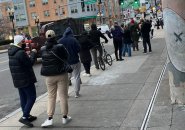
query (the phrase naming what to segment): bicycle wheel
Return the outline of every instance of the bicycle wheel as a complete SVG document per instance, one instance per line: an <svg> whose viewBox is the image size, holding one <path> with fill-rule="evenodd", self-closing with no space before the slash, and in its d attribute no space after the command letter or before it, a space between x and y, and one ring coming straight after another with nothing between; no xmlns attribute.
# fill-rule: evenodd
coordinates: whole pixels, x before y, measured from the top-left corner
<svg viewBox="0 0 185 130"><path fill-rule="evenodd" d="M105 70L105 64L103 60L98 59L98 61L99 65L102 70Z"/></svg>
<svg viewBox="0 0 185 130"><path fill-rule="evenodd" d="M110 54L106 54L106 63L110 66L111 66L113 61L111 55Z"/></svg>

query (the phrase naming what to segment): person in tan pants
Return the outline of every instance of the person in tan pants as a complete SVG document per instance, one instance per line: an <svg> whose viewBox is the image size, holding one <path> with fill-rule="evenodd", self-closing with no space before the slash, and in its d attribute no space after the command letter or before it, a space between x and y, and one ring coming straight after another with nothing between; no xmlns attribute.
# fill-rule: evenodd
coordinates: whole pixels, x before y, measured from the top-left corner
<svg viewBox="0 0 185 130"><path fill-rule="evenodd" d="M63 115L62 122L64 124L68 123L71 119L70 115L69 117L68 114L68 71L67 73L64 66L64 62L67 61L69 55L67 51L63 45L57 43L57 42L55 39L55 32L52 30L48 30L45 35L47 40L45 44L41 49L42 64L41 71L41 75L45 76L45 80L47 88L48 94L48 102L47 109L48 119L46 119L44 123L40 126L42 127L46 127L54 125L53 124L53 117L55 110L57 94L58 91L59 99L60 99L61 111Z"/></svg>

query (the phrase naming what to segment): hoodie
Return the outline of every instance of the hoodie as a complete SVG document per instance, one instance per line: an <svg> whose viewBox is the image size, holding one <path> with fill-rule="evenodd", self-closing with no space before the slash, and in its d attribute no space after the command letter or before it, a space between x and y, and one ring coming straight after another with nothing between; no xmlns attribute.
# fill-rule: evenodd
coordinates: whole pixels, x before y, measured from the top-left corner
<svg viewBox="0 0 185 130"><path fill-rule="evenodd" d="M63 44L64 46L67 50L69 54L69 57L68 62L70 65L77 64L79 62L79 58L78 54L80 51L80 47L79 43L75 37L74 37L72 29L69 27L65 30L65 31L62 38L61 37L58 41L59 44Z"/></svg>

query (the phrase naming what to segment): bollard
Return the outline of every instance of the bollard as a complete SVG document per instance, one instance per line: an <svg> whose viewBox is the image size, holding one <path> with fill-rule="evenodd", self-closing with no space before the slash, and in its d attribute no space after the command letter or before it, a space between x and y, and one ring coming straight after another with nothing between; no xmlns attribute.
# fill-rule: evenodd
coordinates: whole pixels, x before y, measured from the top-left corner
<svg viewBox="0 0 185 130"><path fill-rule="evenodd" d="M185 105L185 0L164 0L162 1L163 11L164 24L165 34L165 38L167 47L168 55L168 69L169 79L170 93L172 104L174 104Z"/></svg>

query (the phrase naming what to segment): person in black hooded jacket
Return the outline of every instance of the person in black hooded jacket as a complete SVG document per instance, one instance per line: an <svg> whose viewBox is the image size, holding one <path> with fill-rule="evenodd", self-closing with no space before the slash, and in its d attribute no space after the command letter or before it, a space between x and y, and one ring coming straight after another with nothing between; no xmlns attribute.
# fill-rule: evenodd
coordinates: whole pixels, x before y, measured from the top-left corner
<svg viewBox="0 0 185 130"><path fill-rule="evenodd" d="M92 58L91 59L90 49L95 46L93 44L89 39L87 31L85 31L83 32L82 33L79 39L78 38L81 48L80 52L80 56L81 64L82 62L85 70L84 76L91 76L90 71L91 64Z"/></svg>
<svg viewBox="0 0 185 130"><path fill-rule="evenodd" d="M69 117L68 114L68 73L65 71L64 66L64 62L68 60L69 55L67 51L63 45L62 44L58 44L55 38L55 32L52 30L48 30L45 35L46 35L46 39L47 39L45 44L46 45L41 48L42 65L41 70L41 75L45 76L45 80L47 88L48 94L48 102L47 109L48 119L46 119L44 123L40 126L43 127L47 127L53 125L53 117L55 109L56 102L57 92L58 91L60 102L61 107L61 111L63 115L62 122L64 124L68 123L71 119L70 115Z"/></svg>
<svg viewBox="0 0 185 130"><path fill-rule="evenodd" d="M23 47L25 47L24 38L22 35L18 35L14 36L14 42L10 47L8 50L9 62L10 71L12 76L13 81L15 88L17 88L19 92L21 108L22 108L23 116L18 121L30 127L33 127L33 124L31 122L37 119L37 117L30 115L30 112L35 102L36 98L36 89L34 83L37 81L32 67L34 63L36 60L36 52L35 48L30 54L30 57L27 55Z"/></svg>
<svg viewBox="0 0 185 130"><path fill-rule="evenodd" d="M98 50L100 54L99 53L99 58L102 59L103 52L102 47L100 43L100 37L104 39L106 44L107 42L108 44L108 40L98 29L97 31L97 27L96 24L92 24L91 27L91 29L89 33L90 39L94 45L95 47L92 48L91 51L95 65L96 69L99 69L99 67L97 59L97 50Z"/></svg>

